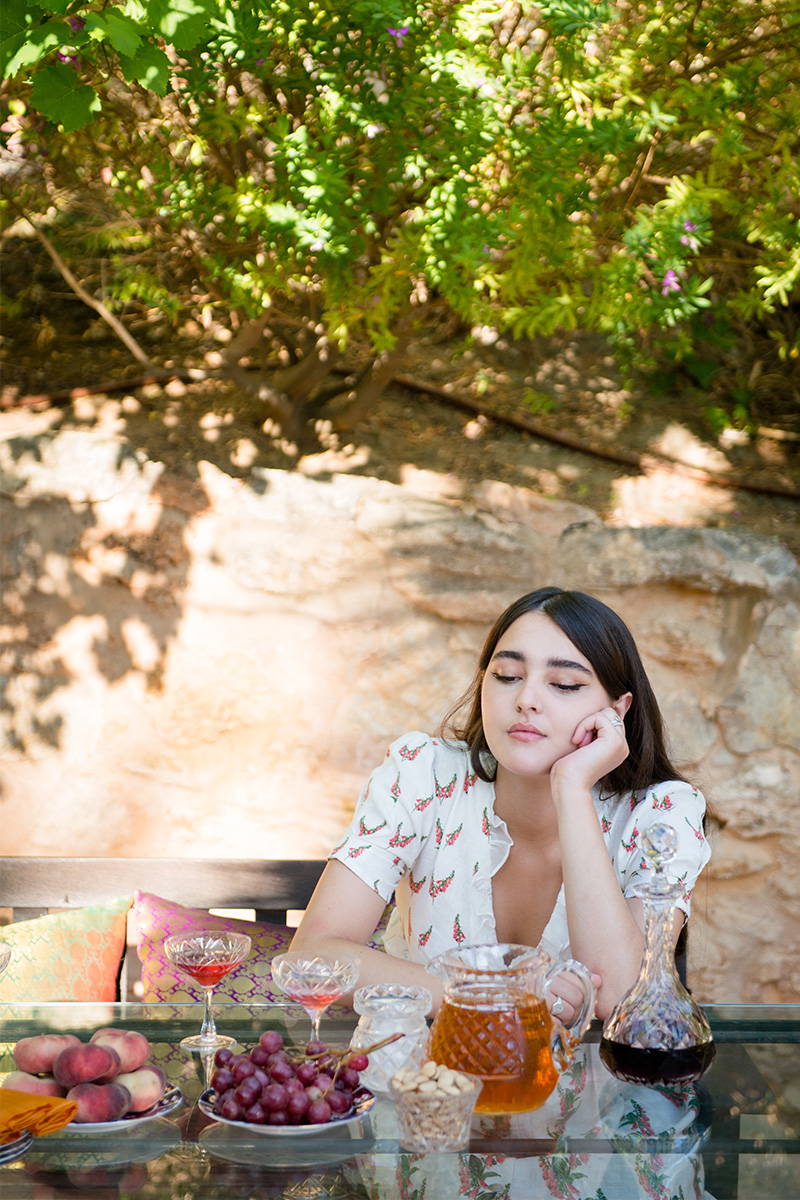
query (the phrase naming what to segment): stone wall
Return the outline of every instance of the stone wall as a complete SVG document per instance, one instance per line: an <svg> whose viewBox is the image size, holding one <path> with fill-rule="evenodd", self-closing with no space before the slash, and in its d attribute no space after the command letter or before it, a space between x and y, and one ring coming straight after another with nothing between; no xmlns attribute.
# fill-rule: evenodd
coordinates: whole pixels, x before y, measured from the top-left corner
<svg viewBox="0 0 800 1200"><path fill-rule="evenodd" d="M663 706L676 758L707 794L719 819L712 864L696 891L689 966L696 996L707 1001L800 1000L795 901L800 881L800 740L795 698L800 690L800 570L779 543L714 529L608 528L587 510L489 480L471 489L453 478L408 470L399 485L352 475L321 477L256 470L237 480L206 463L185 474L148 459L103 425L57 432L44 415L37 433L16 436L11 413L0 420L0 588L3 606L0 651L0 854L322 856L346 821L361 783L391 738L408 727L432 728L466 685L487 626L511 598L547 582L590 590L619 610L634 630Z"/></svg>

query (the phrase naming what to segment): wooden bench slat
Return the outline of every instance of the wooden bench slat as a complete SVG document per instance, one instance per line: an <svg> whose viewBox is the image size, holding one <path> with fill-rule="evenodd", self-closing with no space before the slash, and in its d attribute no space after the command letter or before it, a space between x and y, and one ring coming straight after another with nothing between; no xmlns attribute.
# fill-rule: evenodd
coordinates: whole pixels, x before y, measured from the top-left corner
<svg viewBox="0 0 800 1200"><path fill-rule="evenodd" d="M127 858L13 858L0 858L0 905L12 908L17 916L20 909L67 908L101 903L136 890L149 891L187 906L207 908L251 908L276 913L305 908L325 864L323 860L250 860Z"/></svg>

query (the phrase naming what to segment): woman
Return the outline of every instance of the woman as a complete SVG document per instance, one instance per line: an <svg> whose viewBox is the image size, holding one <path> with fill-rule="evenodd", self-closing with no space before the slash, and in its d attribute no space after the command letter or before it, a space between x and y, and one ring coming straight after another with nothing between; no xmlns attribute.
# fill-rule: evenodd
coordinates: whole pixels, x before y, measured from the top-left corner
<svg viewBox="0 0 800 1200"><path fill-rule="evenodd" d="M668 872L683 883L684 895L673 926L675 942L690 909L690 890L711 854L703 833L704 799L673 767L666 752L659 709L629 629L610 608L589 595L548 586L521 597L501 615L487 637L471 687L445 721L441 737L412 732L395 741L362 792L352 824L327 865L294 940L293 949L356 954L361 964L359 983L388 982L418 983L431 988L438 1006L442 983L425 968L430 959L457 944L499 941L543 946L551 955L577 957L596 975L598 1017L604 1018L637 977L643 950L643 904L633 893L649 869L640 852L642 833L655 821L668 821L678 833L678 853ZM397 904L384 936L385 953L366 945L391 897ZM574 1009L568 976L561 976L553 1008L569 1023ZM454 719L466 707L463 723Z"/></svg>

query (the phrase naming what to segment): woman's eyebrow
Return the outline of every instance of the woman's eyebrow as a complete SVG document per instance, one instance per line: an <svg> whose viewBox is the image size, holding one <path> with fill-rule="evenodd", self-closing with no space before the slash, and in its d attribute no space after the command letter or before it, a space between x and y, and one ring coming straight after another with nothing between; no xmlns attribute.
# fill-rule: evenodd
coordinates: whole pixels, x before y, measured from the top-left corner
<svg viewBox="0 0 800 1200"><path fill-rule="evenodd" d="M548 666L554 668L561 668L577 670L587 675L591 675L591 671L582 664L571 660L559 658L549 658L547 664Z"/></svg>

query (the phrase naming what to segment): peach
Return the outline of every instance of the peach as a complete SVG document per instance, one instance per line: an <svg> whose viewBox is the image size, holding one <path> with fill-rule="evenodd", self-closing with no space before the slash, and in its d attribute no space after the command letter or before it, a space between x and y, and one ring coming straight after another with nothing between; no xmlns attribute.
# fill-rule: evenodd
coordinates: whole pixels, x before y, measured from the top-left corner
<svg viewBox="0 0 800 1200"><path fill-rule="evenodd" d="M114 1081L128 1089L131 1097L130 1108L131 1112L142 1112L150 1108L163 1096L166 1085L166 1075L159 1067L150 1065L144 1066L133 1072L119 1074Z"/></svg>
<svg viewBox="0 0 800 1200"><path fill-rule="evenodd" d="M129 1111L131 1098L127 1088L116 1083L100 1084L88 1082L78 1084L67 1091L67 1099L75 1101L79 1107L74 1120L77 1123L117 1121Z"/></svg>
<svg viewBox="0 0 800 1200"><path fill-rule="evenodd" d="M64 1095L64 1089L50 1076L37 1076L21 1071L12 1071L0 1086L1 1087L37 1095L61 1097Z"/></svg>
<svg viewBox="0 0 800 1200"><path fill-rule="evenodd" d="M132 1072L143 1066L150 1053L150 1045L146 1037L140 1033L130 1030L125 1030L111 1027L96 1031L90 1039L90 1044L108 1045L115 1049L120 1059L120 1071L125 1072Z"/></svg>
<svg viewBox="0 0 800 1200"><path fill-rule="evenodd" d="M80 1038L71 1034L41 1034L21 1039L16 1044L13 1051L14 1061L19 1070L33 1075L40 1074L51 1074L55 1060L64 1048L81 1045Z"/></svg>
<svg viewBox="0 0 800 1200"><path fill-rule="evenodd" d="M106 1083L119 1073L119 1055L112 1047L90 1044L66 1047L58 1056L53 1065L53 1075L57 1082L66 1088L85 1083Z"/></svg>

